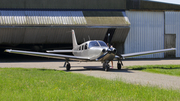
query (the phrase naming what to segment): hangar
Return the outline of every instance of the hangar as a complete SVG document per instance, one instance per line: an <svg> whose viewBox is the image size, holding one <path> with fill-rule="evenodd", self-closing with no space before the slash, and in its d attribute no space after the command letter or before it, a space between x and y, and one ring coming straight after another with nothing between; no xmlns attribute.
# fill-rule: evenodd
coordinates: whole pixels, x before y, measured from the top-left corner
<svg viewBox="0 0 180 101"><path fill-rule="evenodd" d="M180 32L179 28L180 24L180 4L177 2L173 2L169 0L161 1L163 0L97 0L95 1L89 0L29 0L1 0L0 9L0 48L18 48L29 49L37 51L42 51L46 49L59 47L59 49L66 48L71 48L71 38L70 29L75 29L78 43L82 43L85 40L91 39L102 40L107 41L107 34L111 33L110 39L113 46L117 48L119 53L127 53L161 49L175 47L178 51L165 54L163 53L144 56L136 57L139 58L149 58L180 57L180 45Z"/></svg>

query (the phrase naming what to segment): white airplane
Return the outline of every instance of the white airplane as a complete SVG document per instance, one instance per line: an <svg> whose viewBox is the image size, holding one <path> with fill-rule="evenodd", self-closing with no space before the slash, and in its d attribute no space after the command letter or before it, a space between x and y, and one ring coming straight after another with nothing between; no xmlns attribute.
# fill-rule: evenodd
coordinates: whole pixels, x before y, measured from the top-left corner
<svg viewBox="0 0 180 101"><path fill-rule="evenodd" d="M175 48L165 49L151 51L132 53L126 54L116 55L116 49L109 46L107 46L105 42L100 40L90 40L79 45L78 46L76 39L75 32L76 31L72 30L72 35L73 49L71 50L59 50L47 51L47 53L41 52L24 51L18 50L6 49L5 52L9 52L10 53L28 55L35 56L52 58L59 59L64 59L65 61L64 67L66 64L66 70L69 71L71 67L69 61L72 60L87 62L88 61L99 61L103 63L103 67L105 71L108 71L109 69L109 62L115 60L115 59L118 60L117 67L117 69L121 69L122 64L123 66L121 59L125 59L126 58L138 56L145 55L153 54L158 53L170 51L174 51L176 50ZM74 54L72 55L54 54L55 53L63 53L66 52L71 52Z"/></svg>

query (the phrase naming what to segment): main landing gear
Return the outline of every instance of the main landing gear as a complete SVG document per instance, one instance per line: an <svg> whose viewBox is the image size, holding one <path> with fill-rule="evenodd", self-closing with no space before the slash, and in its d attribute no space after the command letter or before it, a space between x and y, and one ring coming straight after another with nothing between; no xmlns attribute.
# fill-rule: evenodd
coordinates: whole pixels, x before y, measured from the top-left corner
<svg viewBox="0 0 180 101"><path fill-rule="evenodd" d="M70 63L67 63L66 68L67 71L69 71L71 67Z"/></svg>
<svg viewBox="0 0 180 101"><path fill-rule="evenodd" d="M123 65L123 64L121 60L122 59L118 59L117 68L119 70L121 70L121 68Z"/></svg>
<svg viewBox="0 0 180 101"><path fill-rule="evenodd" d="M66 70L69 71L71 67L70 63L67 61L64 63L64 68L66 65Z"/></svg>

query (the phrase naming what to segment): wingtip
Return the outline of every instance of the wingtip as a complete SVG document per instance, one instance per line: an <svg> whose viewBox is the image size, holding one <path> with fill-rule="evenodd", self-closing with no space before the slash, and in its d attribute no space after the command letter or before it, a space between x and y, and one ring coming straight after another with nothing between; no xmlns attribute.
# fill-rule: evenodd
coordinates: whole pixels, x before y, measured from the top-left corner
<svg viewBox="0 0 180 101"><path fill-rule="evenodd" d="M170 49L176 50L176 48L172 48Z"/></svg>
<svg viewBox="0 0 180 101"><path fill-rule="evenodd" d="M72 29L72 34L74 34L74 29Z"/></svg>
<svg viewBox="0 0 180 101"><path fill-rule="evenodd" d="M10 53L12 49L7 49L3 52L9 52Z"/></svg>

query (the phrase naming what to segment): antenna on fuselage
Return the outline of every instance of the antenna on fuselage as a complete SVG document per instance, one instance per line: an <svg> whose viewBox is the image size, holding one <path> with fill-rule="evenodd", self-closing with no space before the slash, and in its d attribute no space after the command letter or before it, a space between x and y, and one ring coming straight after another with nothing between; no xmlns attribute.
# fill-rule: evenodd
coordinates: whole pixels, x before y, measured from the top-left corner
<svg viewBox="0 0 180 101"><path fill-rule="evenodd" d="M88 35L89 40L90 40L90 36Z"/></svg>

